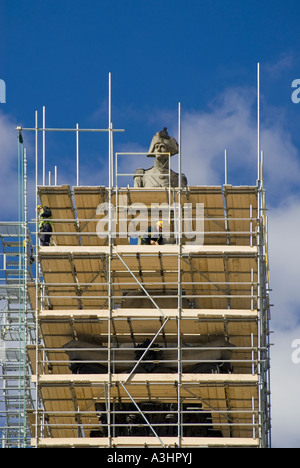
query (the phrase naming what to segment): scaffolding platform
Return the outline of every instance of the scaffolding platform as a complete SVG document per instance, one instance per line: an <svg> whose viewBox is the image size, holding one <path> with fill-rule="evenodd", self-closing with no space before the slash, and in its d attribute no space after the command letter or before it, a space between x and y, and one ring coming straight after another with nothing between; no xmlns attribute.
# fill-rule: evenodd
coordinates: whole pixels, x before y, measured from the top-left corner
<svg viewBox="0 0 300 468"><path fill-rule="evenodd" d="M229 306L235 309L250 308L254 298L252 293L253 287L257 282L257 247L243 246L186 246L164 245L162 246L119 246L113 247L111 252L109 247L64 246L40 247L40 261L42 266L44 279L47 285L47 297L52 309L59 308L92 308L105 306L108 292L107 272L108 258L111 257L111 267L112 283L115 301L122 302L124 292L137 290L140 281L147 289L152 290L159 288L178 289L178 261L181 276L182 286L187 298L198 303L200 294L203 308L225 308Z"/></svg>
<svg viewBox="0 0 300 468"><path fill-rule="evenodd" d="M95 409L95 402L105 405L109 386L110 388L110 400L116 402L122 400L123 405L131 403L132 399L139 403L147 400L156 403L173 403L177 401L179 386L182 401L187 402L192 406L195 402L202 403L202 412L210 412L214 429L220 431L223 437L232 436L253 439L253 424L257 424L258 402L258 376L252 375L176 374L172 375L146 374L135 374L127 384L128 374L96 375L39 375L39 382L40 389L48 417L47 421L53 437L64 438L74 437L78 430L78 423L77 416L80 415L81 430L86 433L99 427ZM230 400L230 411L227 405ZM76 400L76 408L73 407Z"/></svg>
<svg viewBox="0 0 300 468"><path fill-rule="evenodd" d="M95 448L99 447L104 448L110 448L111 446L115 448L138 448L142 447L147 448L160 448L165 447L178 449L178 438L162 437L161 442L153 437L136 437L132 438L128 437L108 438L75 438L66 438L63 442L59 439L51 438L43 438L39 440L39 446L43 448L56 448L60 447L67 448ZM185 448L242 448L258 448L259 444L258 439L240 438L203 438L195 438L183 437L180 442L180 447ZM36 441L33 438L32 445L36 446Z"/></svg>
<svg viewBox="0 0 300 468"><path fill-rule="evenodd" d="M42 204L46 206L51 206L53 217L57 221L53 238L56 245L84 245L92 246L108 244L107 238L100 238L97 234L97 223L100 217L96 215L97 207L110 202L118 212L132 206L143 205L150 210L155 204L162 207L164 203L173 209L177 206L192 205L193 228L195 231L195 213L197 204L204 204L204 216L205 244L225 245L229 242L233 245L250 245L250 239L255 237L256 226L255 224L257 208L257 186L233 187L229 185L223 186L187 187L179 191L173 188L155 188L151 189L131 188L121 188L109 189L103 186L95 187L74 187L72 192L70 186L38 186L38 194ZM125 234L120 235L117 222L117 235L113 242L120 244L127 244L128 240ZM135 216L127 212L129 222Z"/></svg>

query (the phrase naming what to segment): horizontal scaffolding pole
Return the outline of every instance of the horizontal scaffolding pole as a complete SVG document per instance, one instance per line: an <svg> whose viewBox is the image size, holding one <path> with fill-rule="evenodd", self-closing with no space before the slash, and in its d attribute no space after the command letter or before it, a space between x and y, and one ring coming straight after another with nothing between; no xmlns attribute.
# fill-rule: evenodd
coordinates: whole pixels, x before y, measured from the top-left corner
<svg viewBox="0 0 300 468"><path fill-rule="evenodd" d="M112 132L110 131L117 132L125 132L125 129L93 129L73 128L38 128L40 127L31 128L17 127L16 130L21 131L40 131L45 132L49 131L54 132L101 132Z"/></svg>

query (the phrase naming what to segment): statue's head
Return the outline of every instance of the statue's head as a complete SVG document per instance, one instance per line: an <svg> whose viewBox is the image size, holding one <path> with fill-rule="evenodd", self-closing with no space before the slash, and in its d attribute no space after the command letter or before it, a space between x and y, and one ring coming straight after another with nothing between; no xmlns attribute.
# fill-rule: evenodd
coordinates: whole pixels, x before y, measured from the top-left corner
<svg viewBox="0 0 300 468"><path fill-rule="evenodd" d="M162 131L156 133L152 139L150 146L149 151L148 157L156 157L160 159L164 159L169 157L177 154L179 150L177 141L173 137L169 137L166 126Z"/></svg>

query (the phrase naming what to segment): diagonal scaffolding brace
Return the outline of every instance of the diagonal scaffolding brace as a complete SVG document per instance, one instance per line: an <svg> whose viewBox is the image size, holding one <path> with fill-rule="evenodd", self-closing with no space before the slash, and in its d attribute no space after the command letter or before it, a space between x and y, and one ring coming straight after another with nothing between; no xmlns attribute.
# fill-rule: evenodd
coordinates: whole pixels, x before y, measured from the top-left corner
<svg viewBox="0 0 300 468"><path fill-rule="evenodd" d="M127 270L135 280L137 283L145 293L150 300L157 309L161 314L162 316L166 318L166 316L153 299L149 294L142 284L140 282L133 273L128 266L124 261L118 253L117 256Z"/></svg>

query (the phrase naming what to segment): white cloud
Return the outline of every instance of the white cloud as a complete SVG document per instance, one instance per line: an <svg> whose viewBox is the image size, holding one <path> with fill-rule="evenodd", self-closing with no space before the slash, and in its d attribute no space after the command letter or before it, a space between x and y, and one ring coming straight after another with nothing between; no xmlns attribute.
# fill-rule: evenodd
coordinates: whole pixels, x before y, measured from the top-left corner
<svg viewBox="0 0 300 468"><path fill-rule="evenodd" d="M216 99L207 112L184 112L182 120L182 164L190 185L204 185L224 183L224 150L227 149L228 163L228 183L255 185L257 177L257 126L255 106L256 102L255 91L244 89L229 89ZM292 142L291 138L282 121L282 115L279 120L275 111L270 108L266 125L261 124L261 149L264 153L265 165L265 184L272 198L278 194L278 187L280 187L280 194L286 196L294 187L299 188L300 173L299 152Z"/></svg>
<svg viewBox="0 0 300 468"><path fill-rule="evenodd" d="M277 78L284 72L292 67L295 61L294 59L294 55L291 53L285 53L281 55L281 57L274 63L269 63L265 64L265 70L269 73L271 77L276 78Z"/></svg>
<svg viewBox="0 0 300 468"><path fill-rule="evenodd" d="M300 406L298 401L299 397L300 375L300 364L293 363L293 353L297 350L291 346L295 339L300 339L300 326L291 331L282 331L274 333L274 345L271 352L271 393L272 415L272 446L275 448L300 448Z"/></svg>
<svg viewBox="0 0 300 468"><path fill-rule="evenodd" d="M283 330L291 330L300 323L300 297L299 293L300 275L299 271L300 257L299 239L300 221L300 197L291 197L282 201L280 205L276 208L271 209L269 216L269 245L271 277L272 297L275 307L273 315L274 325Z"/></svg>
<svg viewBox="0 0 300 468"><path fill-rule="evenodd" d="M249 185L255 183L255 166L256 150L255 123L251 116L251 105L253 98L251 91L239 90L228 90L211 105L210 111L204 112L189 112L183 113L182 126L182 153L183 165L190 184L201 185L224 183L224 150L227 149L229 165L229 183L230 181L230 173L238 162L238 169L246 174L252 165L254 178L248 180Z"/></svg>
<svg viewBox="0 0 300 468"><path fill-rule="evenodd" d="M300 364L293 363L292 354L294 350L291 346L293 341L300 338L300 302L299 289L300 277L299 270L300 258L299 239L300 217L300 197L290 197L282 202L277 208L270 211L269 218L269 252L271 275L271 302L275 304L272 313L271 328L275 331L271 338L274 343L271 354L271 376L273 441L274 447L300 447L300 407L298 403L300 382Z"/></svg>

